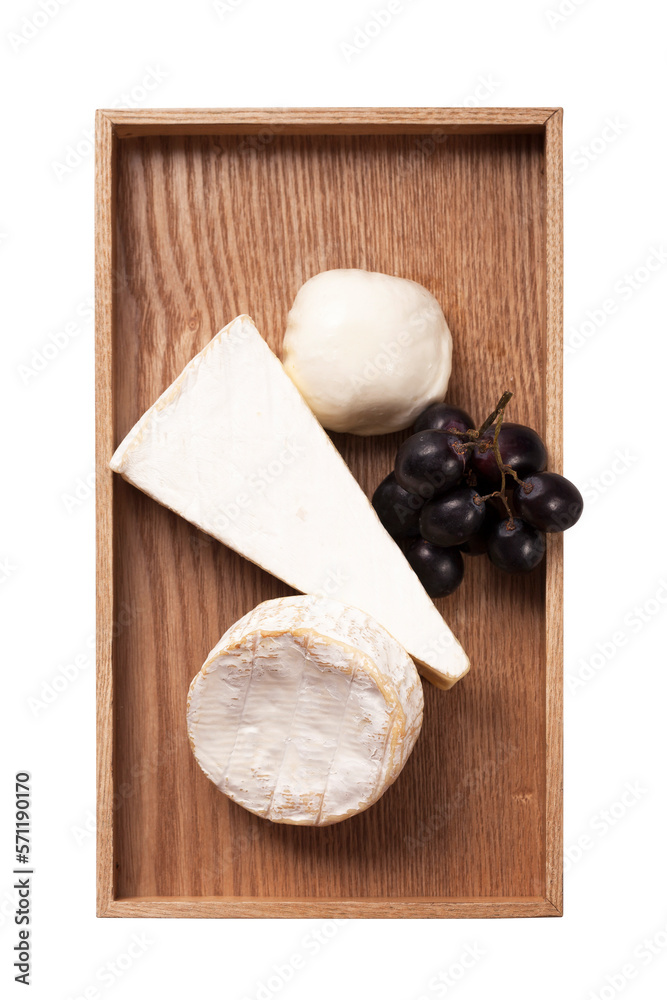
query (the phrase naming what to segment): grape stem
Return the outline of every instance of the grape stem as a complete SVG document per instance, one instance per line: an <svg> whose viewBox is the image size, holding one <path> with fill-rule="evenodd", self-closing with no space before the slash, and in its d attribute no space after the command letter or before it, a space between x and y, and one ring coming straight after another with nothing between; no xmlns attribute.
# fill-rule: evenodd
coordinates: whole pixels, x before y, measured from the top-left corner
<svg viewBox="0 0 667 1000"><path fill-rule="evenodd" d="M492 413L487 417L478 430L471 428L465 431L461 431L451 428L446 433L462 438L466 438L469 440L458 442L465 448L474 447L477 441L493 423L496 419L500 417L499 425L496 429L494 440L496 444L499 427L506 407L514 394L510 391L505 391ZM491 443L482 442L480 446L483 450L488 450L488 447L492 447Z"/></svg>
<svg viewBox="0 0 667 1000"><path fill-rule="evenodd" d="M519 485L523 486L527 493L532 492L532 486L523 482L515 471L510 466L503 463L498 443L499 433L504 417L505 409L513 396L512 391L505 391L494 409L477 430L473 428L463 431L451 429L446 433L454 435L458 438L468 438L464 441L459 440L454 448L457 453L462 454L468 449L478 448L480 452L486 452L492 450L501 474L501 484L500 489L480 498L482 502L497 497L502 501L508 516L508 530L513 531L515 527L515 521L506 494L506 476L511 475ZM479 439L495 421L497 421L492 441L486 441L480 442Z"/></svg>
<svg viewBox="0 0 667 1000"><path fill-rule="evenodd" d="M494 422L500 416L502 418L506 407L514 394L510 391L505 391L494 410L486 419L475 433L476 438L481 437L485 432ZM498 429L497 427L495 438L497 441Z"/></svg>
<svg viewBox="0 0 667 1000"><path fill-rule="evenodd" d="M516 476L513 469L503 463L498 444L499 432L503 422L505 408L514 394L508 391L504 393L494 411L481 426L479 433L483 434L488 427L497 419L493 440L491 447L501 473L501 484L500 491L495 491L494 495L499 496L508 514L508 531L513 531L515 527L514 519L506 494L506 472L509 471Z"/></svg>
<svg viewBox="0 0 667 1000"><path fill-rule="evenodd" d="M482 424L478 430L472 430L468 432L469 441L473 446L495 421L497 421L492 442L478 444L480 451L492 450L501 474L501 482L500 489L480 499L484 501L497 497L503 502L508 518L508 530L512 532L515 528L515 521L506 494L506 476L510 473L519 485L523 485L515 471L509 466L503 463L498 443L500 430L504 417L505 409L514 394L510 391L505 391L502 395L495 408Z"/></svg>
<svg viewBox="0 0 667 1000"><path fill-rule="evenodd" d="M514 530L515 526L513 517L504 489L504 484L503 482L501 489L481 498L482 501L486 501L496 497L500 498L504 505L508 515L508 530Z"/></svg>

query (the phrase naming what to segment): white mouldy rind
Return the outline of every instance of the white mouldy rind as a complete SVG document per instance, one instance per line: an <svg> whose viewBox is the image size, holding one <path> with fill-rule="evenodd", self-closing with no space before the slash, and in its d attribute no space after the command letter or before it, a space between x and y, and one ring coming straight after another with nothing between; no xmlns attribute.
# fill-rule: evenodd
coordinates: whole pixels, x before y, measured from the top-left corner
<svg viewBox="0 0 667 1000"><path fill-rule="evenodd" d="M423 695L420 679L408 654L382 626L358 609L322 597L304 596L265 601L236 623L222 637L191 684L187 708L188 735L195 757L207 777L228 797L251 812L277 823L324 826L337 823L362 811L375 803L400 774L422 729Z"/></svg>

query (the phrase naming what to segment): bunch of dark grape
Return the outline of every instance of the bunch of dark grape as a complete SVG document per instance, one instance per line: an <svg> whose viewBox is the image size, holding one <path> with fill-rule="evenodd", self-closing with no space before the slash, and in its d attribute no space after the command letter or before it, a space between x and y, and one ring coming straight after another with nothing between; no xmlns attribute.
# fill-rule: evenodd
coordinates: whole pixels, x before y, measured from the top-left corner
<svg viewBox="0 0 667 1000"><path fill-rule="evenodd" d="M545 532L562 532L577 522L584 508L581 494L569 480L547 470L547 451L539 435L526 425L504 422L504 411L513 393L505 392L494 411L477 430L467 411L445 403L433 403L417 419L413 434L399 447L394 469L377 488L371 501L384 527L400 545L431 598L449 596L463 580L464 564L462 553L472 556L486 554L496 567L510 573L530 573L542 560L546 549Z"/></svg>

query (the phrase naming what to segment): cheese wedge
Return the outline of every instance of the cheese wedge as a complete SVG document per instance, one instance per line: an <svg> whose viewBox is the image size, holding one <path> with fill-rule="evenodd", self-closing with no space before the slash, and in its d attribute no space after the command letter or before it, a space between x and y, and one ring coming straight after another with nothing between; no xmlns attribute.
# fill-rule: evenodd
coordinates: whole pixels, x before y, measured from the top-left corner
<svg viewBox="0 0 667 1000"><path fill-rule="evenodd" d="M392 538L388 535L347 465L248 316L240 316L218 333L144 415L119 446L109 465L133 485L300 592L328 596L364 610L388 630L415 659L423 675L439 687L449 688L468 671L468 659Z"/></svg>
<svg viewBox="0 0 667 1000"><path fill-rule="evenodd" d="M223 793L248 810L276 823L328 826L358 813L372 805L397 778L414 746L422 725L423 692L417 671L403 647L366 613L325 598L301 596L268 601L258 606L227 631L192 682L188 698L187 725L192 749L204 773Z"/></svg>

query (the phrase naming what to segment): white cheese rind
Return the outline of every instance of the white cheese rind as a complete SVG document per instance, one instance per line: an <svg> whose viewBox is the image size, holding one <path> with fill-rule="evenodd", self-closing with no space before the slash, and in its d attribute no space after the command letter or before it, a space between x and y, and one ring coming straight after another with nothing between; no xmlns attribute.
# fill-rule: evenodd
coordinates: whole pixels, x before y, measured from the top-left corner
<svg viewBox="0 0 667 1000"><path fill-rule="evenodd" d="M326 599L309 596L277 599L259 605L226 632L190 686L187 714L188 733L193 751L204 773L222 792L249 811L275 822L302 825L329 825L359 813L377 801L400 773L421 730L424 698L419 677L407 653L385 629L360 610Z"/></svg>
<svg viewBox="0 0 667 1000"><path fill-rule="evenodd" d="M216 335L142 417L119 446L110 463L112 469L159 502L301 592L328 596L364 610L388 629L418 663L422 674L439 687L448 688L468 671L468 659L397 546L380 523L373 508L329 438L248 316L240 316Z"/></svg>

